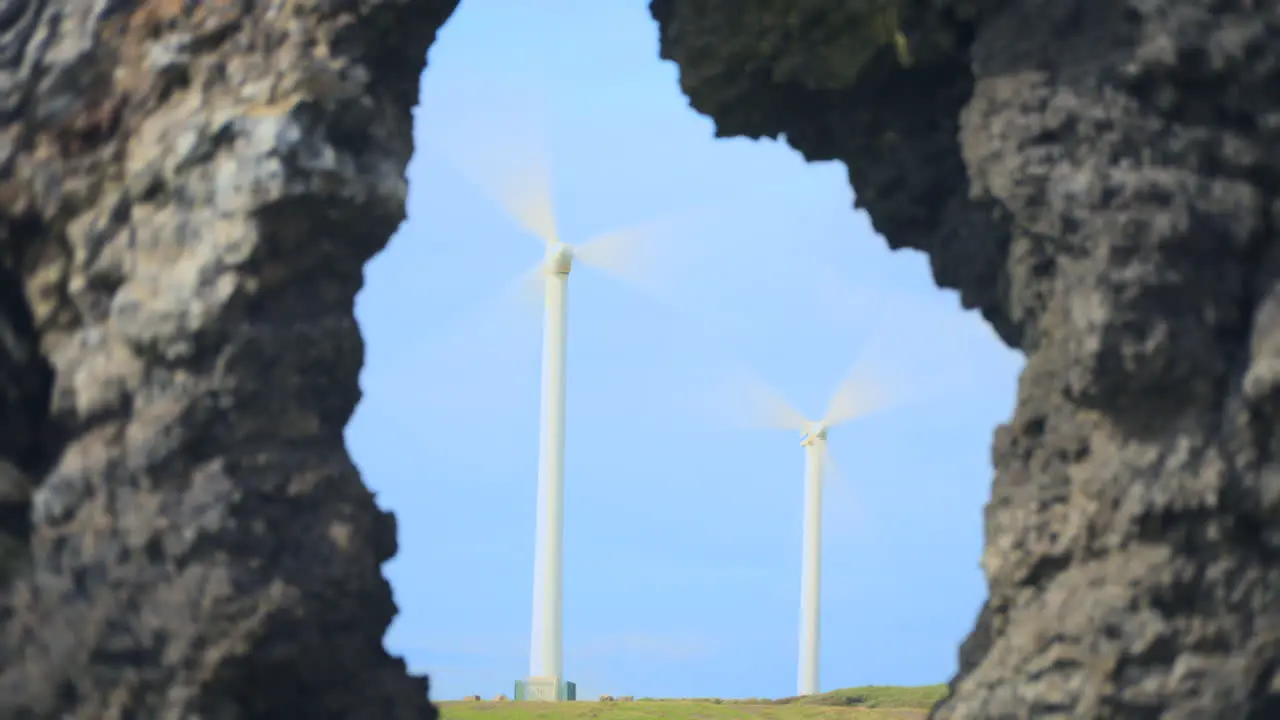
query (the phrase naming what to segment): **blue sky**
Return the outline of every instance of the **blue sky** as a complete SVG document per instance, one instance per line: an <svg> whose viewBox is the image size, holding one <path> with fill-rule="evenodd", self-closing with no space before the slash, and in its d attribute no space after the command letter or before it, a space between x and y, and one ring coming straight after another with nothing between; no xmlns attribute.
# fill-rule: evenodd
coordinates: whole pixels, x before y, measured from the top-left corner
<svg viewBox="0 0 1280 720"><path fill-rule="evenodd" d="M526 181L524 162L538 146L549 150L562 237L572 243L610 229L664 217L631 284L582 268L571 275L566 509L565 666L581 695L784 697L795 690L803 457L797 435L748 427L743 372L757 373L807 415L816 416L859 353L911 402L833 430L830 446L841 473L829 479L825 519L822 687L945 682L986 591L980 574L981 512L990 485L990 432L1011 412L1020 357L1002 347L982 321L933 285L923 255L889 252L853 203L842 165L808 165L781 141L714 140L712 122L688 109L674 65L658 60L657 33L644 2L541 1L535 11L506 1L465 0L430 52L414 129L419 150L410 165L409 219L368 269L356 311L367 341L363 400L347 431L350 449L381 504L399 515L401 553L386 566L401 611L385 642L418 670L431 673L435 698L502 694L527 673L535 509L540 309L506 289L541 256L538 243L505 217L492 195L505 177Z"/></svg>

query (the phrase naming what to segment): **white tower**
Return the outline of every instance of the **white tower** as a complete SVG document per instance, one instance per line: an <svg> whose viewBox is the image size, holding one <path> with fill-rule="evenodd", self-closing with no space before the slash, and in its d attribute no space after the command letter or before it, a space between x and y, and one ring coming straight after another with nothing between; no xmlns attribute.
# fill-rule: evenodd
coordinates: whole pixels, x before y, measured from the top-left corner
<svg viewBox="0 0 1280 720"><path fill-rule="evenodd" d="M819 671L821 604L821 560L823 465L826 454L827 429L824 423L814 423L802 438L801 443L805 450L805 475L799 642L798 685L797 695L807 695L819 693Z"/></svg>
<svg viewBox="0 0 1280 720"><path fill-rule="evenodd" d="M529 678L525 686L528 699L558 700L563 679L563 532L566 387L567 311L568 279L573 259L573 248L563 243L547 243L545 265L545 306L542 367L540 428L533 608Z"/></svg>

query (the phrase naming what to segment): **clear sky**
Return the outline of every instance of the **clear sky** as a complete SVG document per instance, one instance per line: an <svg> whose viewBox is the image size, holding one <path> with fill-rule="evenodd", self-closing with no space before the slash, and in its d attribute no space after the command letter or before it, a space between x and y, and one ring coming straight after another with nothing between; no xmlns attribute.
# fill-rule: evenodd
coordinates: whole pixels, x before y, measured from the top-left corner
<svg viewBox="0 0 1280 720"><path fill-rule="evenodd" d="M507 693L528 671L536 484L540 311L536 300L506 290L540 255L540 244L507 218L493 198L504 182L532 183L527 161L539 146L549 150L562 237L573 243L603 231L666 218L644 243L630 284L583 267L571 275L566 500L565 664L581 695L783 697L795 693L803 462L798 435L750 427L744 369L757 373L808 416L817 417L854 360L864 356L909 402L833 430L830 443L840 474L829 478L825 519L822 687L946 681L986 591L980 571L981 514L990 483L990 432L1011 413L1020 357L1004 348L975 313L962 313L955 294L936 290L922 254L889 252L853 201L842 165L808 165L781 141L715 140L711 121L688 108L674 65L658 60L656 28L644 2L464 0L430 52L416 123L417 152L409 168L409 219L368 269L356 311L367 341L363 400L347 432L352 454L380 501L399 517L400 553L386 568L401 612L385 641L416 670L430 672L436 699Z"/></svg>

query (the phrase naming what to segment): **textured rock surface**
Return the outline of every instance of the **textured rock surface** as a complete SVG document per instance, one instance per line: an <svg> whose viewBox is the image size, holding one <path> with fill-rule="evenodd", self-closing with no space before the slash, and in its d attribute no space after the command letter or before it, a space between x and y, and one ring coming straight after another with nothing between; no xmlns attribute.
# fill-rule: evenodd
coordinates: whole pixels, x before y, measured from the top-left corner
<svg viewBox="0 0 1280 720"><path fill-rule="evenodd" d="M414 104L427 47L457 0L0 0L0 549L30 542L30 567L9 578L0 599L0 718L211 720L435 717L425 683L382 649L381 638L396 608L378 568L395 552L395 520L378 510L345 451L342 431L359 395L357 380L363 347L352 313L364 261L381 248L403 216Z"/></svg>
<svg viewBox="0 0 1280 720"><path fill-rule="evenodd" d="M995 472L983 561L991 596L963 648L951 696L934 710L934 718L1135 718L1264 720L1280 714L1280 235L1280 0L897 0L893 5L915 61L903 68L886 46L859 68L859 47L884 41L870 0L653 0L665 58L677 61L693 107L715 119L720 135L784 136L811 160L842 159L858 199L891 245L926 251L939 284L954 289L1028 356L1014 418L995 433Z"/></svg>

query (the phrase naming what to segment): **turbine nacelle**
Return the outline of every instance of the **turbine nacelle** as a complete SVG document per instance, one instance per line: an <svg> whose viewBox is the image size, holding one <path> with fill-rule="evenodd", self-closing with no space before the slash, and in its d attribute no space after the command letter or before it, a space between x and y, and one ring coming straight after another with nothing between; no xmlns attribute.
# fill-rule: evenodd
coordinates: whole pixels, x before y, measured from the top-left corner
<svg viewBox="0 0 1280 720"><path fill-rule="evenodd" d="M808 422L802 435L801 442L801 446L809 446L820 440L825 440L830 429L826 421Z"/></svg>
<svg viewBox="0 0 1280 720"><path fill-rule="evenodd" d="M574 252L572 246L558 241L547 242L543 267L546 274L557 274L568 275L571 270L574 257Z"/></svg>

